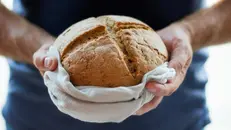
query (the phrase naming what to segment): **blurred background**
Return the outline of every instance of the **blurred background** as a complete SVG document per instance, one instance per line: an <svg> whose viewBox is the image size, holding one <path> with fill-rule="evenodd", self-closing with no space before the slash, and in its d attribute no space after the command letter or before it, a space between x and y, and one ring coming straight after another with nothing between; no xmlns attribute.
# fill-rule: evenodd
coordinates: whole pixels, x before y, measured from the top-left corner
<svg viewBox="0 0 231 130"><path fill-rule="evenodd" d="M211 124L207 126L206 130L231 130L231 125L229 117L231 114L231 100L230 102L231 96L231 88L228 81L231 73L231 69L229 68L231 65L231 59L229 58L227 61L226 57L230 57L231 57L231 45L227 44L227 45L218 46L209 48L210 57L207 62L206 65L206 69L208 73L209 79L209 81L206 88L207 99L207 103L209 107L211 116L212 122ZM8 80L9 76L9 70L8 65L5 58L0 56L0 112L4 104L6 97ZM12 0L1 0L8 8L12 8ZM0 130L5 130L4 121L1 115L0 116ZM210 6L216 2L218 0L206 0L206 6Z"/></svg>

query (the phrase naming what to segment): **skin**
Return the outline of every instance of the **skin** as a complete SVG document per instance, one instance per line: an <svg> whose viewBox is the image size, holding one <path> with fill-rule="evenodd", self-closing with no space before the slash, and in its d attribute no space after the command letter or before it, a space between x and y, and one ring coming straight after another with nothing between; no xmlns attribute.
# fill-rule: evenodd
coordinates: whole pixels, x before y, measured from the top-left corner
<svg viewBox="0 0 231 130"><path fill-rule="evenodd" d="M190 38L188 33L186 33L186 30L179 25L171 25L168 27L164 28L164 29L157 32L161 37L165 44L168 50L171 55L170 57L169 66L170 68L174 68L176 71L176 76L165 84L159 84L154 82L150 82L146 84L146 88L155 95L154 99L152 100L148 103L144 105L141 109L136 112L136 115L141 115L148 112L149 111L156 108L162 100L164 96L169 96L176 91L183 81L185 77L188 68L191 62L193 53L192 48L190 42Z"/></svg>
<svg viewBox="0 0 231 130"><path fill-rule="evenodd" d="M172 80L165 84L164 85L152 82L146 84L146 88L150 91L155 95L157 95L151 102L144 105L141 109L137 111L136 115L141 115L150 111L151 110L156 108L162 100L164 96L169 96L175 92L179 87L183 81L187 72L187 70L191 62L193 52L194 52L201 48L210 46L223 44L231 41L231 0L222 0L210 8L201 10L181 20L176 22L161 30L157 32L161 37L167 47L169 52L171 56L169 63L169 67L173 67L176 71L176 77Z"/></svg>
<svg viewBox="0 0 231 130"><path fill-rule="evenodd" d="M21 17L10 11L0 3L0 55L14 59L14 60L22 62L31 64L35 63L36 67L41 71L42 74L45 70L54 70L57 66L57 60L53 57L46 57L45 53L49 46L54 42L55 38L49 34L44 30L29 22Z"/></svg>
<svg viewBox="0 0 231 130"><path fill-rule="evenodd" d="M173 80L169 81L165 84L160 84L153 82L147 83L146 88L156 96L152 101L144 105L141 109L137 111L136 115L141 115L157 107L163 98L165 96L169 96L177 90L183 81L188 68L191 62L192 58L193 52L203 47L222 44L231 41L231 0L223 0L218 3L210 8L201 10L181 20L176 22L161 30L157 31L160 36L164 42L171 56L169 63L169 67L173 67L176 71L177 75ZM57 61L54 57L50 57L46 56L46 52L49 47L54 41L55 38L46 32L42 29L32 24L8 10L4 6L0 4L0 54L6 57L9 57L15 60L27 63L34 63L34 64L42 74L46 71L51 71L57 69Z"/></svg>

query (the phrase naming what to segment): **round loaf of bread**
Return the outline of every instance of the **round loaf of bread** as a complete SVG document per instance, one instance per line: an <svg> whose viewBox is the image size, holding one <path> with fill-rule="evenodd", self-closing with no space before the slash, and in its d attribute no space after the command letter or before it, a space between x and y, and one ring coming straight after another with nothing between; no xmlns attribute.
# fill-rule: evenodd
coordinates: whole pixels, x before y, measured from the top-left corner
<svg viewBox="0 0 231 130"><path fill-rule="evenodd" d="M76 86L84 85L85 86L96 86L109 87L128 86L135 85L141 82L144 74L162 64L168 59L168 55L167 50L163 42L153 29L143 22L134 18L125 16L109 15L94 17L85 19L73 25L64 31L55 41L54 45L58 50L60 54L61 62L66 71L69 73L71 82Z"/></svg>

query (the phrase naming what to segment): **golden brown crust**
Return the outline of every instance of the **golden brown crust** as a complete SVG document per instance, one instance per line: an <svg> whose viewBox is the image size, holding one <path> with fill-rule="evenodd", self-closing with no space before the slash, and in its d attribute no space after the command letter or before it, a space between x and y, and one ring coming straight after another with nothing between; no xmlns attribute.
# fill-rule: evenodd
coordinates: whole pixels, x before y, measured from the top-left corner
<svg viewBox="0 0 231 130"><path fill-rule="evenodd" d="M74 85L90 85L106 87L129 86L137 84L141 81L144 74L149 71L155 68L166 61L168 57L166 48L160 38L149 26L142 22L133 18L124 16L116 16L108 15L95 18L90 18L82 21L75 24L58 37L55 43L55 45L60 52L62 64L69 74L71 81Z"/></svg>
<svg viewBox="0 0 231 130"><path fill-rule="evenodd" d="M110 32L114 33L119 31L123 29L137 29L150 30L146 32L149 34L145 36L148 40L152 40L149 42L153 42L154 43L150 45L154 48L156 48L160 55L164 56L164 57L168 58L168 54L167 50L160 37L155 32L152 28L143 22L134 18L125 16L108 15L104 15L104 16L97 17L97 18L102 24L106 25L107 28L110 28ZM142 33L140 36L142 37Z"/></svg>
<svg viewBox="0 0 231 130"><path fill-rule="evenodd" d="M73 51L80 45L84 43L87 43L93 40L97 39L102 36L106 34L105 27L106 26L99 26L101 25L97 26L93 28L92 29L92 30L87 31L77 37L66 46L63 50L61 55L62 59L63 60L67 55Z"/></svg>
<svg viewBox="0 0 231 130"><path fill-rule="evenodd" d="M66 57L62 62L65 69L69 72L72 83L76 85L88 85L105 86L113 87L118 86L122 84L126 86L132 84L134 84L134 80L126 66L126 65L122 57L123 56L122 54L117 47L115 42L111 40L108 36L103 36L96 40L94 40L85 44L80 45L80 46Z"/></svg>
<svg viewBox="0 0 231 130"><path fill-rule="evenodd" d="M99 20L108 26L112 27L113 25L114 30L117 31L121 29L136 28L142 28L148 30L152 30L152 28L151 28L146 24L141 21L131 17L125 16L121 16L109 15L106 15L102 16L96 18Z"/></svg>
<svg viewBox="0 0 231 130"><path fill-rule="evenodd" d="M105 26L99 22L99 21L94 18L87 18L89 19L85 19L73 25L67 29L60 35L59 35L54 44L55 48L56 46L60 52L61 56L61 57L65 55L65 52L68 52L68 49L71 49L72 44L77 42L78 43L82 43L83 45L86 41L87 43L86 37L90 38L93 37L100 33L101 34L106 31L105 28ZM84 42L80 42L83 40L84 40ZM92 35L93 33L93 36Z"/></svg>
<svg viewBox="0 0 231 130"><path fill-rule="evenodd" d="M123 51L125 55L124 59L131 73L135 79L137 79L136 83L140 82L144 74L160 65L164 63L167 59L165 56L159 54L159 51L155 48L157 48L156 43L159 42L158 39L149 38L151 35L153 38L153 33L148 30L140 29L125 29L121 30L116 33L117 37L117 38L121 41L116 43L122 43L123 45L122 47L124 51Z"/></svg>

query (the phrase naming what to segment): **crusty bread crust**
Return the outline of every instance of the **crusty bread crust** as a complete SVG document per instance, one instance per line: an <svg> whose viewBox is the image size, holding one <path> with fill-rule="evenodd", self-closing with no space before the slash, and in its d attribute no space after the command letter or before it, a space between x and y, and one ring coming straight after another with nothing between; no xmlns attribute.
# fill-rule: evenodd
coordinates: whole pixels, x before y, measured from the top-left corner
<svg viewBox="0 0 231 130"><path fill-rule="evenodd" d="M108 87L129 86L138 84L141 81L144 74L162 64L168 59L168 54L165 46L160 37L156 34L154 30L146 24L134 18L124 16L107 15L94 18L89 18L81 21L73 25L62 33L53 44L58 48L61 58L62 65L70 75L71 82L75 85L90 85Z"/></svg>

